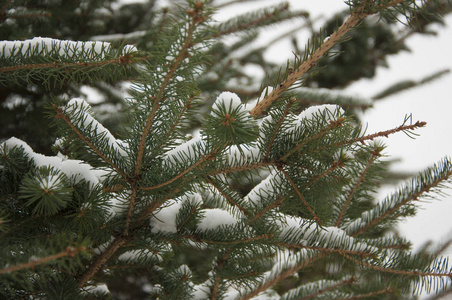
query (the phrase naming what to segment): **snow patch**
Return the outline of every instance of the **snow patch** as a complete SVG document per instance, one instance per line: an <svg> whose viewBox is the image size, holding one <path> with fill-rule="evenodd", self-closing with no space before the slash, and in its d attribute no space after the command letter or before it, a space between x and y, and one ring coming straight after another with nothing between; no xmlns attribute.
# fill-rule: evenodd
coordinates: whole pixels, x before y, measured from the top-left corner
<svg viewBox="0 0 452 300"><path fill-rule="evenodd" d="M127 156L125 149L128 145L125 145L124 141L118 140L111 134L109 130L96 120L89 112L91 110L91 106L83 99L79 98L74 98L69 101L64 109L64 112L69 115L69 117L74 125L80 128L88 128L98 136L106 139L108 144L114 151L118 153L122 156ZM72 117L70 116L77 116L76 118Z"/></svg>
<svg viewBox="0 0 452 300"><path fill-rule="evenodd" d="M222 92L217 98L213 105L212 106L212 110L211 115L214 116L219 116L217 112L221 111L220 107L225 107L228 111L232 111L238 107L242 104L240 99L238 95L234 93L228 92Z"/></svg>
<svg viewBox="0 0 452 300"><path fill-rule="evenodd" d="M227 211L217 208L212 209L206 209L200 210L204 215L200 222L197 226L200 230L204 230L215 229L221 226L225 226L234 225L238 223L240 219L238 219L232 215Z"/></svg>
<svg viewBox="0 0 452 300"><path fill-rule="evenodd" d="M71 178L71 176L76 184L82 180L88 181L91 185L97 185L104 176L108 174L108 171L99 169L94 169L89 165L80 160L75 160L63 158L55 156L46 156L41 154L35 153L27 143L19 139L13 137L2 143L2 147L15 148L13 147L22 148L29 159L33 160L34 165L37 167L45 166L52 167L61 171Z"/></svg>
<svg viewBox="0 0 452 300"><path fill-rule="evenodd" d="M24 56L29 56L33 54L47 55L50 54L57 54L60 58L64 58L68 59L76 57L82 57L90 59L97 58L104 58L105 53L111 50L111 44L107 42L95 41L82 41L61 40L43 37L33 37L35 38L22 41L0 41L0 56L7 58L16 56L20 54ZM132 45L125 45L121 53L126 54L132 52L137 51L136 47Z"/></svg>

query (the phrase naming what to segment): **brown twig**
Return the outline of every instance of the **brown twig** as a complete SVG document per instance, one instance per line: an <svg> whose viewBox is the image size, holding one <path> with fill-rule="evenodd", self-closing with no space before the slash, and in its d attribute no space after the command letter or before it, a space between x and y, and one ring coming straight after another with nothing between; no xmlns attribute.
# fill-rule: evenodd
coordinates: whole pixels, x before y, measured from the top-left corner
<svg viewBox="0 0 452 300"><path fill-rule="evenodd" d="M392 293L392 289L390 288L386 288L378 291L372 292L365 294L353 296L352 297L342 298L339 300L351 300L363 298L366 298L382 294L387 293Z"/></svg>
<svg viewBox="0 0 452 300"><path fill-rule="evenodd" d="M79 287L83 287L86 283L102 266L120 247L126 243L127 239L121 236L122 237L116 237L113 241L92 263L79 277L77 281Z"/></svg>
<svg viewBox="0 0 452 300"><path fill-rule="evenodd" d="M271 204L264 207L264 209L257 213L248 223L248 225L250 225L260 218L267 212L281 205L286 199L285 197L279 197L281 198L277 198L276 201Z"/></svg>
<svg viewBox="0 0 452 300"><path fill-rule="evenodd" d="M88 62L70 63L63 63L57 62L51 63L33 64L29 64L13 66L1 67L0 72L5 73L21 70L26 70L47 68L54 69L62 69L70 67L77 67L82 68L103 66L108 64L112 64L125 65L131 62L130 57L121 55L119 58L112 59L105 61Z"/></svg>
<svg viewBox="0 0 452 300"><path fill-rule="evenodd" d="M324 257L323 253L317 255L307 259L302 263L298 265L296 265L284 271L279 274L274 278L266 282L262 285L256 288L256 289L241 297L240 300L247 300L252 298L257 295L261 292L266 290L295 273L296 272L310 265L320 258Z"/></svg>
<svg viewBox="0 0 452 300"><path fill-rule="evenodd" d="M317 49L292 73L288 75L287 79L282 82L268 95L253 108L250 112L251 115L255 117L262 115L265 110L288 89L306 73L311 67L315 66L316 62L328 52L336 43L340 41L345 34L352 28L358 24L367 14L359 13L353 13L327 40L323 42L321 46Z"/></svg>
<svg viewBox="0 0 452 300"><path fill-rule="evenodd" d="M335 144L334 146L343 146L348 144L352 144L358 142L364 143L365 141L372 140L379 137L387 137L392 134L402 131L412 130L423 127L428 123L424 122L418 121L414 124L408 125L403 125L396 128L390 129L391 130L382 131L372 134L360 137L350 140Z"/></svg>
<svg viewBox="0 0 452 300"><path fill-rule="evenodd" d="M230 203L234 206L236 207L246 215L250 215L250 212L240 205L230 197L217 185L208 177L206 179L208 183L209 183L223 195L227 200Z"/></svg>
<svg viewBox="0 0 452 300"><path fill-rule="evenodd" d="M67 247L66 250L59 253L42 258L18 265L2 269L0 269L0 274L4 274L12 272L19 270L31 268L31 269L39 265L65 257L70 256L70 257L74 257L77 253L86 251L86 246L82 246L77 248Z"/></svg>
<svg viewBox="0 0 452 300"><path fill-rule="evenodd" d="M303 196L296 185L291 178L287 173L281 166L278 170L281 171L286 178L289 182L292 187L295 191L305 207L306 207L312 216L315 221L319 224L322 225L323 223Z"/></svg>
<svg viewBox="0 0 452 300"><path fill-rule="evenodd" d="M146 142L154 119L155 114L160 105L159 104L164 98L164 94L170 82L179 66L186 57L188 53L188 49L192 46L192 39L195 28L198 23L202 23L205 19L202 17L201 12L202 7L200 7L186 12L192 16L192 18L188 28L186 37L179 53L170 67L158 90L156 95L154 96L153 107L146 121L140 140L135 167L135 176L139 176L141 173L141 168L146 146Z"/></svg>
<svg viewBox="0 0 452 300"><path fill-rule="evenodd" d="M308 296L298 299L301 300L307 300L315 298L320 295L327 292L335 289L348 284L352 284L354 283L356 279L353 277L351 277L351 278L338 283L324 289L321 289L317 292Z"/></svg>

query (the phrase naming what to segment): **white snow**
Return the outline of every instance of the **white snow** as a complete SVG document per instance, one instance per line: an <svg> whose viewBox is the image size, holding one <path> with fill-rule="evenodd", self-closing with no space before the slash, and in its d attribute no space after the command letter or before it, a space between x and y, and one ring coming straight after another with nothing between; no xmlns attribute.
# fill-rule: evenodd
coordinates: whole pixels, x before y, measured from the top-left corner
<svg viewBox="0 0 452 300"><path fill-rule="evenodd" d="M106 284L100 283L99 283L95 285L88 286L85 288L85 292L90 293L97 293L106 294L110 294L110 292Z"/></svg>
<svg viewBox="0 0 452 300"><path fill-rule="evenodd" d="M168 233L177 233L176 217L182 204L182 201L178 201L171 199L166 202L164 207L154 214L150 221L150 224L152 228L151 231L155 233L159 232Z"/></svg>
<svg viewBox="0 0 452 300"><path fill-rule="evenodd" d="M163 207L154 214L150 220L150 224L154 233L160 232L167 233L177 233L177 226L176 221L177 215L182 205L186 201L190 201L192 205L198 205L202 202L202 197L197 193L193 193L191 194L186 194L176 199L171 199L166 202Z"/></svg>
<svg viewBox="0 0 452 300"><path fill-rule="evenodd" d="M98 57L103 58L106 52L110 51L111 47L110 43L98 41L81 41L61 40L44 37L33 37L35 38L22 41L0 41L0 56L5 57L10 57L15 56L20 53L25 56L29 56L31 54L38 53L42 55L46 55L51 53L55 53L62 58L73 58L82 56L91 59ZM136 47L132 45L126 45L121 52L124 54L137 51Z"/></svg>
<svg viewBox="0 0 452 300"><path fill-rule="evenodd" d="M227 211L216 208L213 209L206 209L200 210L204 215L200 222L197 226L200 230L204 230L215 229L221 226L235 225L240 221Z"/></svg>
<svg viewBox="0 0 452 300"><path fill-rule="evenodd" d="M259 102L263 100L267 95L271 94L273 90L274 90L272 86L269 86L265 87L262 91L260 96L257 101Z"/></svg>
<svg viewBox="0 0 452 300"><path fill-rule="evenodd" d="M323 247L331 249L335 248L353 251L358 251L375 253L379 252L377 248L366 244L362 242L357 242L354 238L349 236L344 230L336 227L319 227L314 223L309 222L303 218L279 214L276 218L275 217L277 226L281 230L280 237L291 236L296 236L299 238L298 243L308 246L314 246Z"/></svg>
<svg viewBox="0 0 452 300"><path fill-rule="evenodd" d="M259 149L256 145L251 146L247 144L241 145L233 145L227 149L224 157L230 166L238 166L244 164L245 162L258 161L262 154Z"/></svg>
<svg viewBox="0 0 452 300"><path fill-rule="evenodd" d="M345 114L342 108L336 105L328 104L322 105L312 106L302 111L299 115L294 118L292 126L287 127L284 131L286 134L290 134L294 132L299 128L300 128L305 120L310 120L316 115L324 115L324 121L326 122L330 121L334 121L336 116Z"/></svg>
<svg viewBox="0 0 452 300"><path fill-rule="evenodd" d="M64 109L64 112L69 115L71 120L74 125L80 128L88 128L95 133L98 137L102 136L102 138L107 140L108 145L116 152L123 156L127 156L127 152L123 149L127 146L124 141L118 140L113 136L107 128L106 128L94 118L90 114L91 107L84 99L78 98L74 98L69 101Z"/></svg>
<svg viewBox="0 0 452 300"><path fill-rule="evenodd" d="M220 107L224 106L228 112L231 112L242 104L240 99L238 95L234 93L228 92L222 92L217 98L212 107L211 115L214 116L220 116L214 111L219 111ZM242 108L244 109L243 105Z"/></svg>
<svg viewBox="0 0 452 300"><path fill-rule="evenodd" d="M156 253L154 253L147 249L143 250L133 250L125 252L118 257L118 260L123 261L138 259L142 257L155 258L159 261L163 261L162 257Z"/></svg>
<svg viewBox="0 0 452 300"><path fill-rule="evenodd" d="M135 39L139 38L143 36L148 32L144 30L140 30L142 31L137 31L125 34L120 33L118 34L101 35L93 36L90 38L95 41L113 41L122 40Z"/></svg>
<svg viewBox="0 0 452 300"><path fill-rule="evenodd" d="M94 169L89 165L80 160L75 160L67 159L55 156L46 156L41 154L35 153L29 145L23 141L14 137L12 137L4 142L1 146L6 147L10 149L14 147L22 148L28 157L33 160L35 166L39 167L44 166L52 167L61 171L71 178L71 176L76 184L82 180L88 181L91 185L97 185L100 181L108 172L104 170Z"/></svg>
<svg viewBox="0 0 452 300"><path fill-rule="evenodd" d="M277 187L281 187L283 182L282 175L275 171L276 170L271 170L269 175L251 190L245 197L245 201L256 204L260 203L262 197L271 198L276 199L278 192L274 190Z"/></svg>
<svg viewBox="0 0 452 300"><path fill-rule="evenodd" d="M49 54L53 49L57 49L57 54L61 57L70 58L75 55L79 55L87 51L92 51L97 54L101 54L110 49L110 43L95 41L89 41L85 42L65 40L61 40L43 37L35 37L32 39L21 41L0 41L0 55L4 55L4 57L9 57L14 56L20 53L26 56L32 53L41 53L44 55Z"/></svg>
<svg viewBox="0 0 452 300"><path fill-rule="evenodd" d="M191 161L196 160L199 155L199 150L204 149L204 143L200 136L195 136L188 141L184 142L165 153L163 160L166 165L172 165L183 160L187 159Z"/></svg>
<svg viewBox="0 0 452 300"><path fill-rule="evenodd" d="M38 177L39 182L40 186L43 190L50 190L55 189L62 184L61 177L56 173L50 172L50 173L47 177L41 178L43 177Z"/></svg>

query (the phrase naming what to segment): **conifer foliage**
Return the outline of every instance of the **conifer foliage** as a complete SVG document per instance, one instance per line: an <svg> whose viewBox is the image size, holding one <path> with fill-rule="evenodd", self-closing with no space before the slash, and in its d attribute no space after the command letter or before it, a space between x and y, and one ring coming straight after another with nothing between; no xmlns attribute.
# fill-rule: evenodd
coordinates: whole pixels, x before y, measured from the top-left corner
<svg viewBox="0 0 452 300"><path fill-rule="evenodd" d="M255 38L258 29L292 18L309 18L306 12L294 12L285 4L241 16L220 24L211 19L214 1L189 1L160 10L151 0L144 11L124 5L121 12L106 9L110 1L81 1L73 16L65 15L66 20L77 17L86 20L78 34L80 40L69 40L62 20L54 38L27 37L57 22L50 16L64 8L47 0L33 6L27 1L6 1L1 8L2 32L21 31L25 39L0 42L0 85L11 93L46 94L42 98L58 137L52 147L56 155L44 155L16 136L3 140L0 146L0 299L25 298L69 299L121 297L125 291L114 287L120 283L138 288L126 291L137 298L170 299L404 299L419 291L448 292L452 271L439 251L413 253L407 240L391 233L397 221L415 214L417 201L439 194L452 178L452 162L448 157L405 183L398 191L379 202L373 197L385 173L382 138L401 132L412 134L426 123L408 118L397 128L366 135L352 112L371 106L370 102L310 87L322 82L322 74L342 77L340 83L330 77L319 86L341 86L364 75L356 73L347 78L320 66L341 65L346 54L348 39L355 30L377 28L381 38L404 17L412 32L424 32L429 23L441 21L441 14L452 10L446 1L380 0L347 1L347 16L327 36L316 33L307 45L282 67L263 62L262 49L255 49L232 61L230 54ZM120 103L120 127L103 125L98 111L81 96L79 86L89 84L116 99L126 80L134 82ZM264 87L253 89L249 76L240 71L240 64L257 63L267 74ZM399 40L379 41L378 60L403 48L404 37ZM116 32L119 22L136 13L126 32ZM18 26L32 12L39 22L25 28ZM222 37L235 34L237 42L225 45ZM88 41L87 31L101 41ZM366 23L369 18L381 19L379 23ZM99 15L118 17L98 19ZM366 56L362 65L371 63Z"/></svg>

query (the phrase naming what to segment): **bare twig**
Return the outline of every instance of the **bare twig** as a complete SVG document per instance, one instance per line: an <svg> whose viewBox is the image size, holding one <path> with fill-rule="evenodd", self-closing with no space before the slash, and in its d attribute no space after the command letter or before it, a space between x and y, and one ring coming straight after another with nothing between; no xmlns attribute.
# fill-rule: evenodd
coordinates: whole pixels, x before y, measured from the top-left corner
<svg viewBox="0 0 452 300"><path fill-rule="evenodd" d="M292 73L288 75L287 79L282 82L268 95L253 108L249 113L255 117L262 115L265 110L288 89L306 73L311 67L315 66L316 62L328 52L336 43L340 41L345 34L367 15L366 14L354 13L340 26L338 30L331 35L320 47Z"/></svg>
<svg viewBox="0 0 452 300"><path fill-rule="evenodd" d="M86 247L82 246L77 248L67 247L66 250L59 253L42 258L18 265L2 269L0 269L0 274L4 274L12 272L19 270L33 268L39 265L65 257L70 256L70 257L74 257L77 253L82 252L86 250Z"/></svg>

